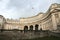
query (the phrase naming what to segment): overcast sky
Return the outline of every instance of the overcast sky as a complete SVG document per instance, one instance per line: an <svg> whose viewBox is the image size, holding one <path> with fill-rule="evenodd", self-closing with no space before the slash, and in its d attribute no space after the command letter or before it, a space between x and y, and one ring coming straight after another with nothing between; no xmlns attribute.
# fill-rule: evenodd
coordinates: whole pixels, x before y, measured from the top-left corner
<svg viewBox="0 0 60 40"><path fill-rule="evenodd" d="M8 18L12 19L10 18L17 19L21 17L30 17L36 15L40 12L46 12L51 4L54 3L59 3L60 1L60 0L0 0L0 15L2 15L6 18Z"/></svg>

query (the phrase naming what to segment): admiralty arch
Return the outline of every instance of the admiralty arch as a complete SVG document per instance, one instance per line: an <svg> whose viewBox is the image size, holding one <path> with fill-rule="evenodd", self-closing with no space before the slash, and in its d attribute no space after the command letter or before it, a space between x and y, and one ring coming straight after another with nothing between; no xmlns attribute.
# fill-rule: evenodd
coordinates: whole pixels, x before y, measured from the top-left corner
<svg viewBox="0 0 60 40"><path fill-rule="evenodd" d="M0 15L0 29L11 30L15 29L22 30L32 30L30 31L35 30L51 30L49 31L56 30L60 30L59 27L60 29L59 25L60 27L60 4L55 3L53 4L49 7L49 8L46 13L40 13L34 16L25 18L20 18L19 20L15 19L17 20L11 19L6 19L4 16Z"/></svg>

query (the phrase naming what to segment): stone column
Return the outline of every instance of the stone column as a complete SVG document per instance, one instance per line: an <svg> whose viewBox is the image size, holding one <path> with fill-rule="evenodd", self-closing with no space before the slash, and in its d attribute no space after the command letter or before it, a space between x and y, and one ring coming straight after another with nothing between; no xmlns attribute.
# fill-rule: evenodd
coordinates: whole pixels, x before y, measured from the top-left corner
<svg viewBox="0 0 60 40"><path fill-rule="evenodd" d="M30 26L28 26L28 31L30 28Z"/></svg>
<svg viewBox="0 0 60 40"><path fill-rule="evenodd" d="M59 20L59 25L60 23L60 12L58 12Z"/></svg>
<svg viewBox="0 0 60 40"><path fill-rule="evenodd" d="M41 27L39 23L38 30L40 30L40 26Z"/></svg>
<svg viewBox="0 0 60 40"><path fill-rule="evenodd" d="M40 28L42 28L42 23L40 23Z"/></svg>
<svg viewBox="0 0 60 40"><path fill-rule="evenodd" d="M41 28L42 28L43 31L44 29L44 25L43 23Z"/></svg>
<svg viewBox="0 0 60 40"><path fill-rule="evenodd" d="M46 27L44 23L44 30L46 30Z"/></svg>
<svg viewBox="0 0 60 40"><path fill-rule="evenodd" d="M52 14L52 18L53 30L56 30L57 29L57 25L56 20L54 13Z"/></svg>
<svg viewBox="0 0 60 40"><path fill-rule="evenodd" d="M40 31L42 27L42 31L43 29L43 24L41 24Z"/></svg>
<svg viewBox="0 0 60 40"><path fill-rule="evenodd" d="M33 25L33 30L35 30L35 25Z"/></svg>

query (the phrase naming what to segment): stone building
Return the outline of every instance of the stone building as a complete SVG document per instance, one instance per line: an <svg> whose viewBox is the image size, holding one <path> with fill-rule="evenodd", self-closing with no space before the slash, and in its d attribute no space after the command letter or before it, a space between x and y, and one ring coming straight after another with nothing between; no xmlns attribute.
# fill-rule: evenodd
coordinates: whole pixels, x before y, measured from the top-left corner
<svg viewBox="0 0 60 40"><path fill-rule="evenodd" d="M52 4L49 9L48 9L46 13L40 13L35 16L24 18L20 18L19 20L15 19L17 20L11 19L5 19L1 14L0 17L0 29L13 30L13 29L24 30L32 30L30 31L35 30L42 30L40 29L45 30L57 30L59 25L60 25L60 4L54 3L56 4Z"/></svg>

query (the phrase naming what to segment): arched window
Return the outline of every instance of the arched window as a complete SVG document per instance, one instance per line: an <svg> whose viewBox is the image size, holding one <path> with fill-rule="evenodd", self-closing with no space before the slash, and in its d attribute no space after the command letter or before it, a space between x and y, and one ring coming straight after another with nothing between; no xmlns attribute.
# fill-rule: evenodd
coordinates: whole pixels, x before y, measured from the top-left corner
<svg viewBox="0 0 60 40"><path fill-rule="evenodd" d="M35 26L35 31L39 31L38 30L39 25L37 23Z"/></svg>
<svg viewBox="0 0 60 40"><path fill-rule="evenodd" d="M30 26L30 31L33 31L33 25Z"/></svg>
<svg viewBox="0 0 60 40"><path fill-rule="evenodd" d="M28 30L28 26L24 26L24 32L27 32Z"/></svg>

